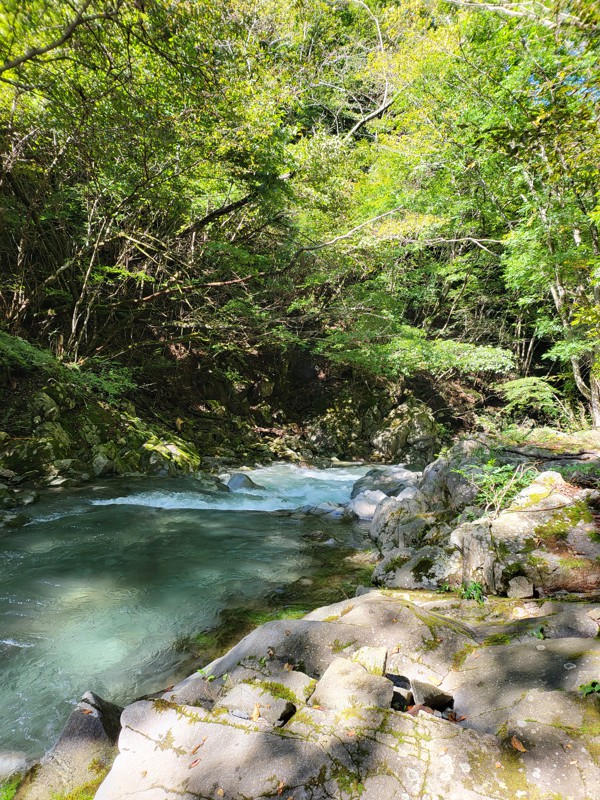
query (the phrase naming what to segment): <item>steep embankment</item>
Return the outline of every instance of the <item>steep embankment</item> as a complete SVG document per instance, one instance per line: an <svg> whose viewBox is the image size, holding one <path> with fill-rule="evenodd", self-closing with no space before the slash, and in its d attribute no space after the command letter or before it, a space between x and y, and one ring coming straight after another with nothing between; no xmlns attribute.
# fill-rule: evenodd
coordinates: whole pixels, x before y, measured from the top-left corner
<svg viewBox="0 0 600 800"><path fill-rule="evenodd" d="M314 370L290 372L289 380L299 381L297 394L303 394L302 403L289 386L272 395L275 386L263 377L258 383L256 405L234 398L227 407L227 392L216 384L203 390L216 399L206 399L198 389L196 397L190 387L179 396L175 388L166 405L164 394L158 407L151 406L149 393L124 384L122 375L103 375L62 365L47 352L0 331L0 477L9 488L3 490L2 504L8 509L29 500L13 489L32 483L53 486L67 486L109 475L173 475L209 469L216 464L250 463L278 458L319 462L334 457L393 461L402 457L421 467L431 459L440 445L440 429L427 405L395 387L370 390L349 381L342 386L321 381ZM300 410L307 415L304 421L299 419Z"/></svg>

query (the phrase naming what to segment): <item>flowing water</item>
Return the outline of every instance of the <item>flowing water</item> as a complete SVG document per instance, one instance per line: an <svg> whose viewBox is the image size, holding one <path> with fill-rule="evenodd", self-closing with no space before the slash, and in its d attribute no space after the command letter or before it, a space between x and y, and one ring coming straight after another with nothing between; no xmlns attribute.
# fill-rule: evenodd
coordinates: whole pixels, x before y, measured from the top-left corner
<svg viewBox="0 0 600 800"><path fill-rule="evenodd" d="M175 644L196 633L215 628L226 609L239 608L281 591L317 570L321 552L331 551L332 537L339 546L354 547L364 543L364 529L346 522L270 513L325 501L347 502L353 482L367 471L367 466L316 470L278 464L248 473L263 488L226 493L201 493L194 478L109 480L93 487L48 495L27 510L30 522L22 528L0 530L0 750L18 750L37 757L54 741L73 705L87 688L120 703L159 689L190 666L190 654Z"/></svg>

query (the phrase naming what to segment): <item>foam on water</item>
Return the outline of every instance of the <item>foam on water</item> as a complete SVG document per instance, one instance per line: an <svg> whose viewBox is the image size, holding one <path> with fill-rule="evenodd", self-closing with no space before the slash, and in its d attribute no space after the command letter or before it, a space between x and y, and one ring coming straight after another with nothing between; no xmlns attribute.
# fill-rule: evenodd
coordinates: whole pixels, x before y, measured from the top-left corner
<svg viewBox="0 0 600 800"><path fill-rule="evenodd" d="M134 493L119 497L91 500L92 505L135 505L167 509L208 509L242 511L266 511L291 510L304 506L314 506L324 502L342 503L347 501L353 483L368 470L363 466L320 470L285 464L271 466L245 472L262 489L246 489L225 493L207 493L199 491L158 491Z"/></svg>
<svg viewBox="0 0 600 800"><path fill-rule="evenodd" d="M293 518L263 512L333 501L347 502L354 482L368 467L316 470L277 464L247 473L263 490L202 494L195 479L128 479L100 482L92 487L50 494L26 511L31 521L21 529L3 529L0 549L0 751L19 749L38 757L54 741L74 703L90 688L109 699L121 703L168 685L173 676L189 670L189 657L174 642L215 627L223 610L244 607L320 567L319 542L332 536L341 543L357 543L365 533L353 526L313 517Z"/></svg>

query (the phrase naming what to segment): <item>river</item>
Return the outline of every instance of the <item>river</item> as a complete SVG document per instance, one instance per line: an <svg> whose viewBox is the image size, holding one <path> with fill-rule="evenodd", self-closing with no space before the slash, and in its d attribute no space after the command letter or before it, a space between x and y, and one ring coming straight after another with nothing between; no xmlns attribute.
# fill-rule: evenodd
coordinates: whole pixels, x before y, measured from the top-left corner
<svg viewBox="0 0 600 800"><path fill-rule="evenodd" d="M189 649L177 644L201 632L217 629L224 612L290 594L290 586L299 580L309 585L325 554L365 545L365 528L352 523L309 516L272 513L328 501L347 502L353 483L369 469L365 466L319 470L281 464L258 469L247 474L264 489L212 494L200 491L194 478L166 479L149 478L108 480L70 491L46 492L38 503L26 509L30 522L18 529L0 529L0 751L19 751L38 758L56 739L72 707L89 688L107 699L122 703L165 687L171 679L182 676L193 664Z"/></svg>

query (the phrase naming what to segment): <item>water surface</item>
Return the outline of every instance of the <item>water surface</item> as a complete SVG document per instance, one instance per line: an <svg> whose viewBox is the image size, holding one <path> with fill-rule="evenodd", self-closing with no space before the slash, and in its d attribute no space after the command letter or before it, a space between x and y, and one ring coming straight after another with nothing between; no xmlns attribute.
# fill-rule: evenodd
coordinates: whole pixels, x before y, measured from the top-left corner
<svg viewBox="0 0 600 800"><path fill-rule="evenodd" d="M250 605L316 570L323 548L331 548L331 537L340 545L361 546L365 531L352 524L311 517L294 517L270 513L325 501L347 502L353 482L368 470L364 467L318 470L279 465L249 473L264 489L214 494L200 493L194 479L135 479L114 481L61 493L50 493L27 511L32 520L24 528L0 530L0 750L20 750L37 757L55 740L70 710L85 690L91 689L108 699L123 702L159 689L190 667L190 653L172 646L189 635L218 626L220 614L229 609Z"/></svg>

